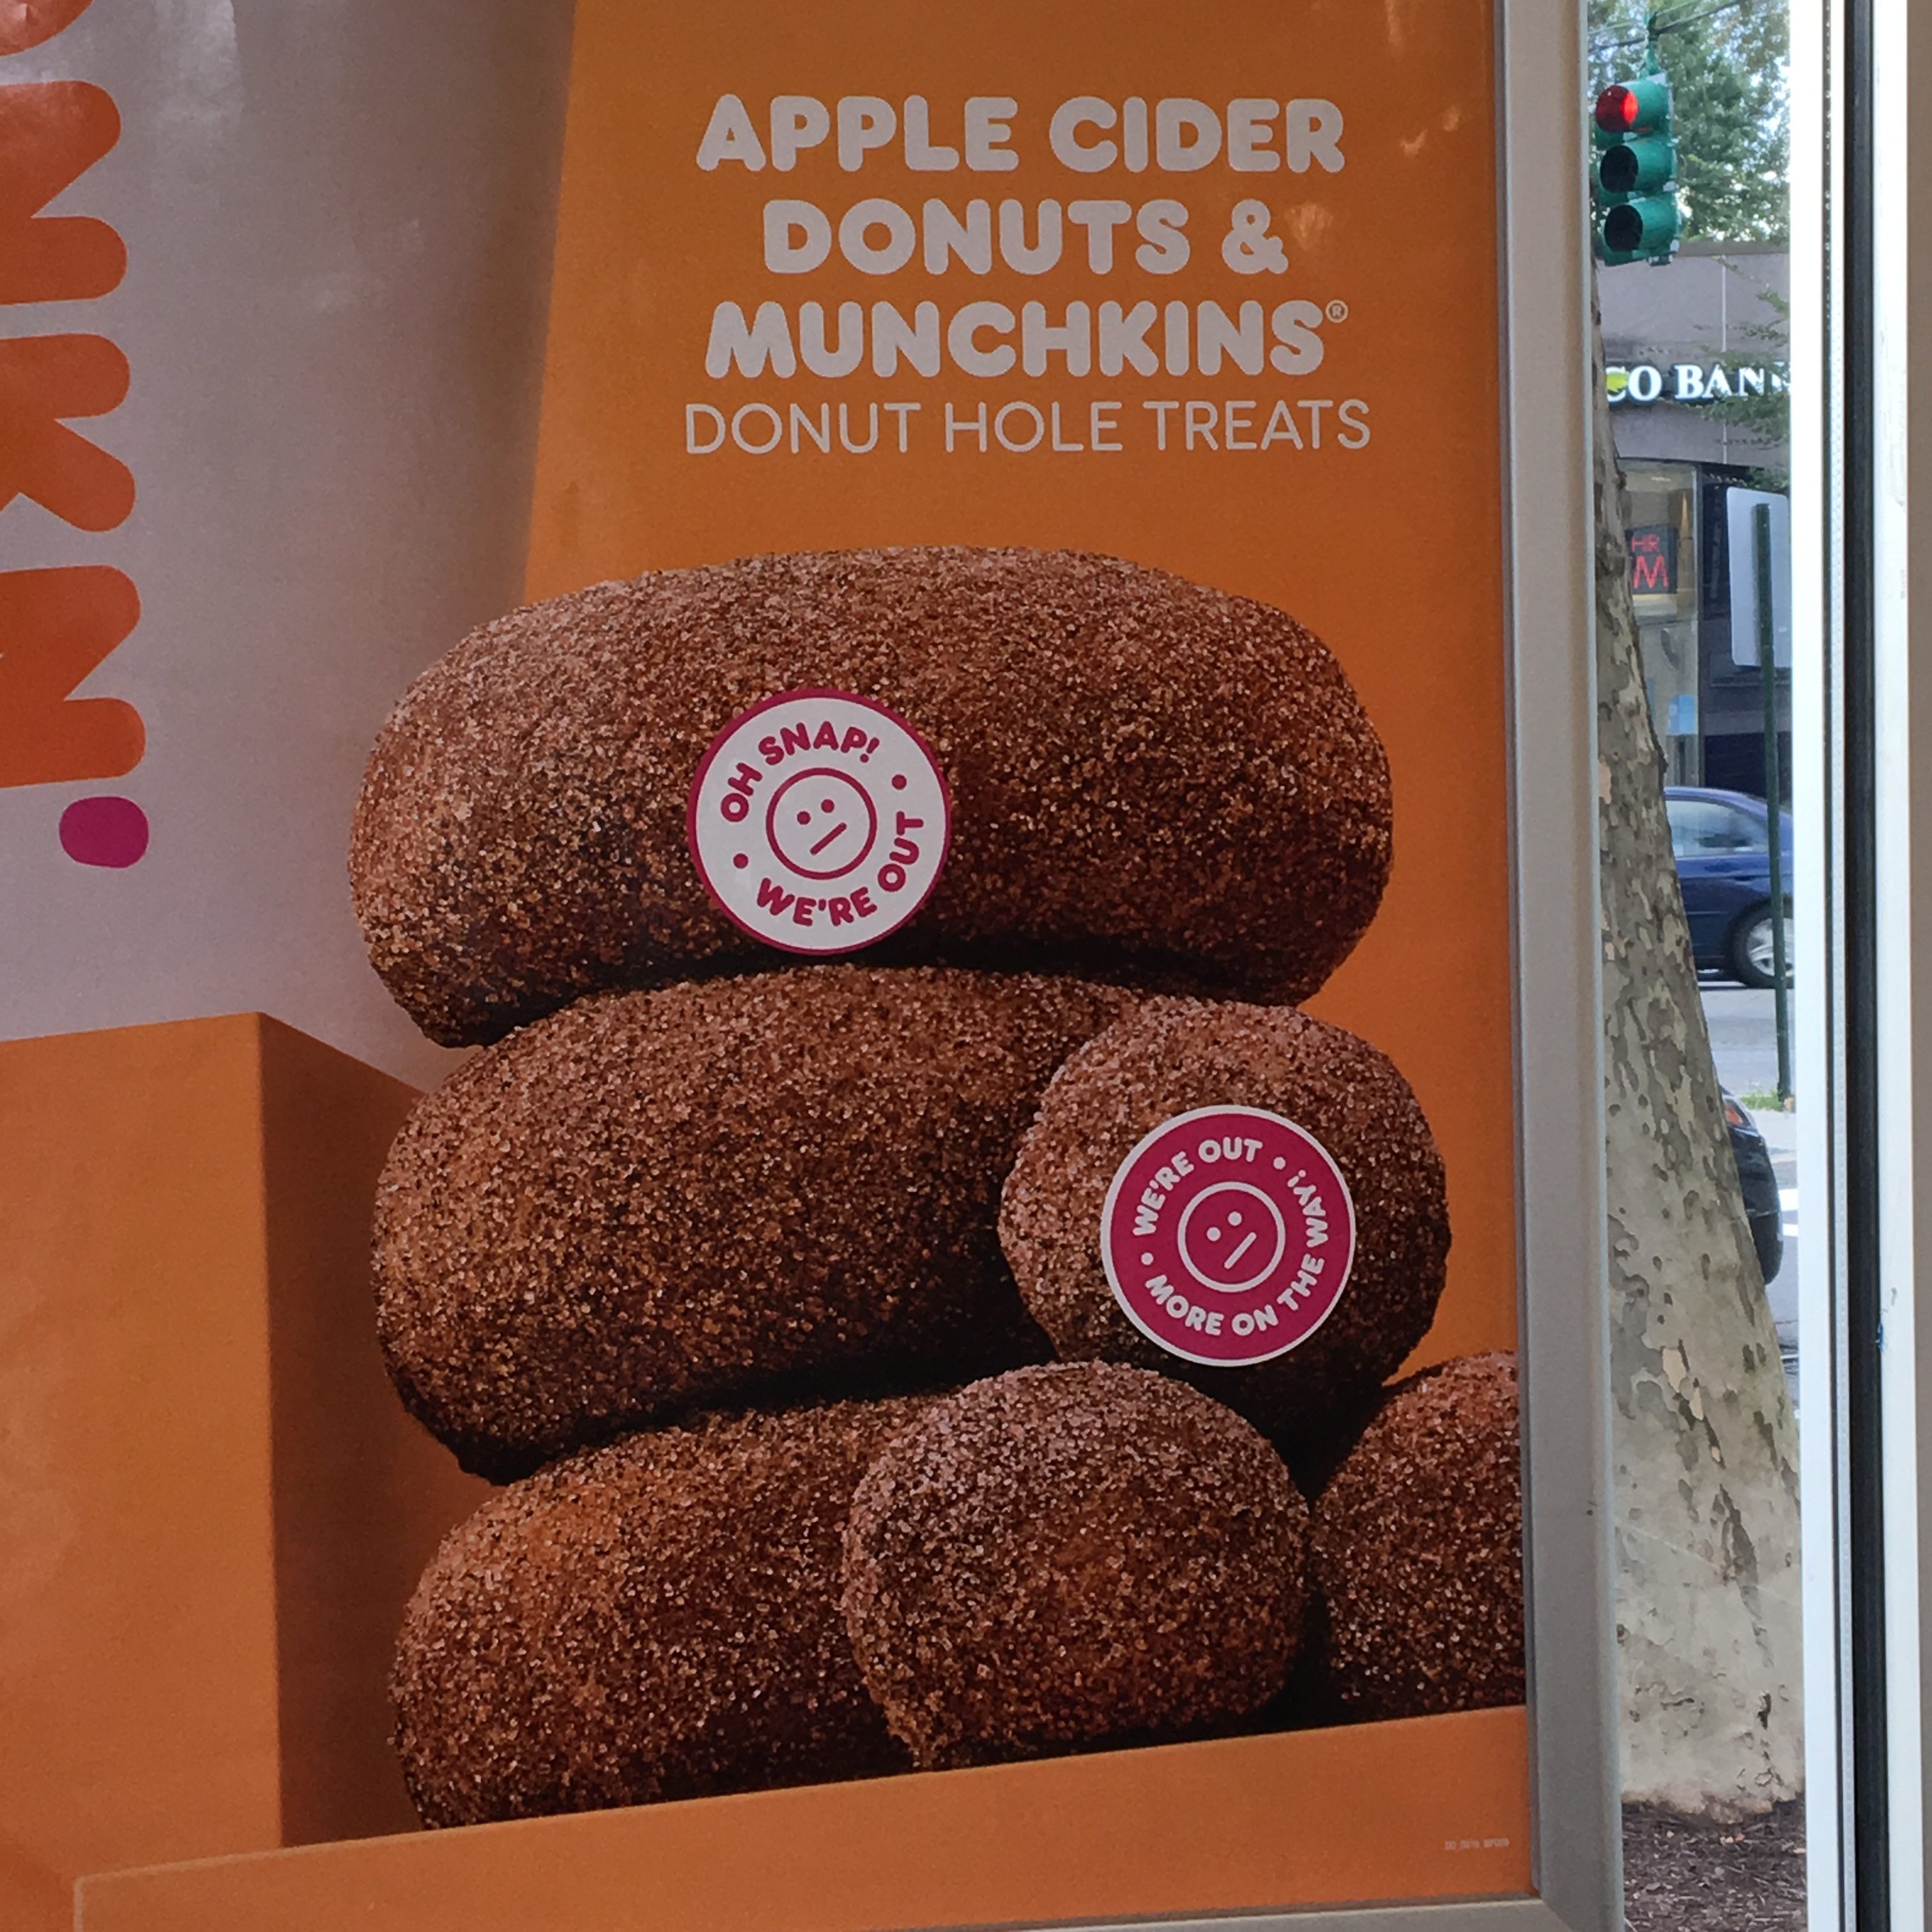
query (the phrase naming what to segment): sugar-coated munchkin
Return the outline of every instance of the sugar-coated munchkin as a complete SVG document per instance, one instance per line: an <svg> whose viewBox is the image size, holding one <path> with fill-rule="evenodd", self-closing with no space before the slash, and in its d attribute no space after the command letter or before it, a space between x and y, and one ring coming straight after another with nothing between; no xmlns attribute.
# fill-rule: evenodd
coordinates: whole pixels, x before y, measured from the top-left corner
<svg viewBox="0 0 1932 1932"><path fill-rule="evenodd" d="M1411 1378L1394 1390L1322 1492L1315 1511L1314 1570L1327 1607L1326 1670L1330 1688L1345 1706L1366 1718L1401 1718L1520 1702L1525 1695L1521 1467L1514 1355L1496 1353L1458 1358Z"/></svg>
<svg viewBox="0 0 1932 1932"><path fill-rule="evenodd" d="M497 1494L443 1542L407 1608L392 1680L398 1746L410 1791L427 1824L454 1826L879 1774L908 1764L861 1683L838 1610L841 1536L853 1487L880 1448L917 1414L917 1403L894 1401L725 1419L642 1435L569 1458Z"/></svg>
<svg viewBox="0 0 1932 1932"><path fill-rule="evenodd" d="M1000 1223L1002 1243L1029 1310L1062 1358L1130 1360L1186 1378L1284 1442L1328 1430L1392 1375L1430 1328L1443 1286L1450 1237L1443 1165L1427 1123L1408 1084L1384 1054L1357 1036L1292 1009L1158 997L1144 1001L1071 1056L1049 1085L1005 1188ZM1115 1172L1151 1130L1196 1109L1236 1106L1260 1108L1294 1123L1318 1142L1342 1176L1353 1207L1354 1253L1345 1288L1319 1327L1286 1352L1243 1366L1200 1365L1169 1352L1130 1319L1106 1278L1102 1252L1102 1212Z"/></svg>
<svg viewBox="0 0 1932 1932"><path fill-rule="evenodd" d="M844 1606L854 1648L867 1686L920 1766L934 1768L1178 1737L1231 1726L1257 1711L1280 1690L1302 1627L1308 1511L1280 1457L1248 1424L1184 1384L1134 1367L1093 1364L1019 1369L938 1400L884 1449L856 1489L846 1537Z"/></svg>

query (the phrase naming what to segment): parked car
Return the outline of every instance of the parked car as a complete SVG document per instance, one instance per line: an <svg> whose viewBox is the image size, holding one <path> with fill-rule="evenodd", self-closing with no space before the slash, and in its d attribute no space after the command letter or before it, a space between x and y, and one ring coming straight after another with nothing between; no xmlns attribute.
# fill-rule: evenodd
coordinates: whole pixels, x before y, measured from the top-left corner
<svg viewBox="0 0 1932 1932"><path fill-rule="evenodd" d="M1768 1284L1778 1273L1783 1258L1783 1215L1779 1186L1767 1143L1750 1116L1732 1094L1720 1088L1723 1108L1751 1235L1765 1281Z"/></svg>
<svg viewBox="0 0 1932 1932"><path fill-rule="evenodd" d="M1665 795L1675 859L1698 969L1724 971L1750 988L1768 988L1774 983L1767 811L1765 802L1744 794L1705 788L1666 788ZM1792 831L1790 814L1780 814L1787 983L1791 959Z"/></svg>

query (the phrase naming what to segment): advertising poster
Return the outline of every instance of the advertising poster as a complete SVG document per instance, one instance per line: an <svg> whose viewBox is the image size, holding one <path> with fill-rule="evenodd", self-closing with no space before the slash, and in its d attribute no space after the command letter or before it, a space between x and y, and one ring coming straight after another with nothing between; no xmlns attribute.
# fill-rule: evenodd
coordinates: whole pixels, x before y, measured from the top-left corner
<svg viewBox="0 0 1932 1932"><path fill-rule="evenodd" d="M78 1876L89 1932L218 1923L692 1928L1052 1922L1493 1897L1532 1889L1522 1503L1495 26L1487 0L1152 4L578 2L559 137L512 103L521 52L500 20L466 106L465 189L418 194L414 260L458 265L410 298L489 346L424 376L423 442L326 440L317 460L380 506L407 567L330 604L337 645L297 672L284 752L178 760L116 680L112 627L140 640L111 541L92 577L91 644L13 675L88 769L34 762L67 742L0 717L6 860L54 917L84 896L110 963L92 981L28 988L0 1047L0 1135L16 1154L7 1374L34 1408L0 1694L69 1786L41 1798L20 1894L63 1924ZM211 877L210 850L170 842L218 791L262 899L207 886L206 971L177 898L147 996L129 919L163 877ZM170 1606L143 1681L172 1688L131 1705L97 1654L123 1661L137 1601ZM150 465L202 461L204 424L153 432ZM68 620L30 572L0 577L18 614ZM263 540L283 594L298 601L299 535ZM106 532L105 458L68 524ZM206 565L260 598L249 559L211 548ZM94 566L71 530L51 531L49 562ZM212 660L243 650L233 628L205 640Z"/></svg>

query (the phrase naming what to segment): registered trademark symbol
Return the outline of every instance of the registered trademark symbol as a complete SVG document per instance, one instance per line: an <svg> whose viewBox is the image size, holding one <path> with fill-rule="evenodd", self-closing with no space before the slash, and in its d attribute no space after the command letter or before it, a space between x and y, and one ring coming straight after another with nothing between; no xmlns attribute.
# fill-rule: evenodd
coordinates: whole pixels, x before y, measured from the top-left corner
<svg viewBox="0 0 1932 1932"><path fill-rule="evenodd" d="M1346 302L1337 299L1330 301L1326 305L1326 316L1330 322L1339 324L1346 321L1348 314L1348 309Z"/></svg>

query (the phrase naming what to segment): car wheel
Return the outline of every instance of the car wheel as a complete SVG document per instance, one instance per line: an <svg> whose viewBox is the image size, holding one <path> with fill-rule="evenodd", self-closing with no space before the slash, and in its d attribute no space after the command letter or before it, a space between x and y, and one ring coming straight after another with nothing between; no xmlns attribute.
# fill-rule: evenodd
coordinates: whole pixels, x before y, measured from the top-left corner
<svg viewBox="0 0 1932 1932"><path fill-rule="evenodd" d="M1728 962L1733 976L1749 988L1768 988L1775 985L1773 926L1768 906L1760 906L1743 916L1734 926L1727 947ZM1788 914L1784 917L1786 985L1790 985L1792 962L1792 926Z"/></svg>
<svg viewBox="0 0 1932 1932"><path fill-rule="evenodd" d="M1784 1241L1781 1209L1776 1212L1749 1216L1749 1226L1763 1280L1768 1285L1774 1280L1782 1266Z"/></svg>

